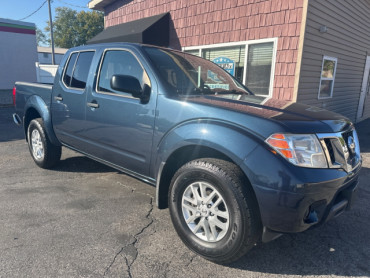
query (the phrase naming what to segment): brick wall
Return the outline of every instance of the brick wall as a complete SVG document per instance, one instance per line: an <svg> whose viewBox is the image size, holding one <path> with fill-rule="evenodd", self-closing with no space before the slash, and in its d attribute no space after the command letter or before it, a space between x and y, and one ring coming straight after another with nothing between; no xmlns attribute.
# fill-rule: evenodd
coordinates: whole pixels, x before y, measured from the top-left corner
<svg viewBox="0 0 370 278"><path fill-rule="evenodd" d="M170 46L178 49L182 47L232 42L278 37L278 47L277 52L273 96L280 99L292 100L298 49L298 45L303 7L303 0L118 0L105 8L105 23L106 27L139 19L167 12L171 13L170 40Z"/></svg>

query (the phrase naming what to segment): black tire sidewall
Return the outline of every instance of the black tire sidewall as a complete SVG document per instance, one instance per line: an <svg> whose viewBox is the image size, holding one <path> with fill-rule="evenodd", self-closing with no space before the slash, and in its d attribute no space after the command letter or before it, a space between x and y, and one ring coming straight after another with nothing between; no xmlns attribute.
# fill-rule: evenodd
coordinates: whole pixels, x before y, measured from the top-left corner
<svg viewBox="0 0 370 278"><path fill-rule="evenodd" d="M189 248L208 259L214 259L227 257L237 251L243 243L245 236L245 231L248 227L249 223L245 221L246 217L246 211L241 208L237 198L235 198L236 194L233 190L232 180L224 175L220 175L219 172L213 172L209 168L199 167L181 169L179 173L175 175L171 188L170 195L170 207L171 217L176 230L181 238ZM226 234L220 241L214 242L206 242L196 236L187 225L182 214L182 197L185 190L188 186L194 182L198 182L203 181L209 183L217 189L226 203L230 215L229 222L229 228Z"/></svg>

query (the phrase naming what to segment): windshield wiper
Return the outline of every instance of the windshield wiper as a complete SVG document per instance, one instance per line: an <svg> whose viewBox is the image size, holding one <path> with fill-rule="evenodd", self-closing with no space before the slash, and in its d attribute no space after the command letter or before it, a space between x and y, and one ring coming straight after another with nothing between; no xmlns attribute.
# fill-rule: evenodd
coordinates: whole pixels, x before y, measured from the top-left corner
<svg viewBox="0 0 370 278"><path fill-rule="evenodd" d="M225 95L229 94L244 95L249 93L245 91L242 91L238 90L238 91L234 89L235 90L226 90L213 93L216 95Z"/></svg>
<svg viewBox="0 0 370 278"><path fill-rule="evenodd" d="M205 87L203 88L196 87L188 94L191 95L204 95L215 94L215 92L214 92L210 89Z"/></svg>

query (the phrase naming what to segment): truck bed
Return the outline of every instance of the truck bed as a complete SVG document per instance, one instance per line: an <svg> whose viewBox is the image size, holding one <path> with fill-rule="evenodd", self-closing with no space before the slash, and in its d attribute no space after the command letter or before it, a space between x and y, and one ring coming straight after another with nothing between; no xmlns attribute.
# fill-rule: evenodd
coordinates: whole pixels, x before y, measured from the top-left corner
<svg viewBox="0 0 370 278"><path fill-rule="evenodd" d="M42 98L48 108L50 108L52 92L52 89L53 85L51 84L36 83L28 82L16 82L15 85L17 94L16 95L16 111L21 114L23 114L26 102L31 96L36 95Z"/></svg>

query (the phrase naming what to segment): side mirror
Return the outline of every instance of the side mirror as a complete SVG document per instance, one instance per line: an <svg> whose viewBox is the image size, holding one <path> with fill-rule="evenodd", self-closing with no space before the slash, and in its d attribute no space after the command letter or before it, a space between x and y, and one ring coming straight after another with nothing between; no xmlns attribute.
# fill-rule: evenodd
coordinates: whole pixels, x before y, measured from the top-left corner
<svg viewBox="0 0 370 278"><path fill-rule="evenodd" d="M142 88L140 83L138 79L132 76L124 75L113 75L111 79L111 88L117 91L125 92L126 93L130 93L133 97L138 98L143 102L148 101L149 99L150 91L149 93L150 89L146 84L144 90Z"/></svg>

